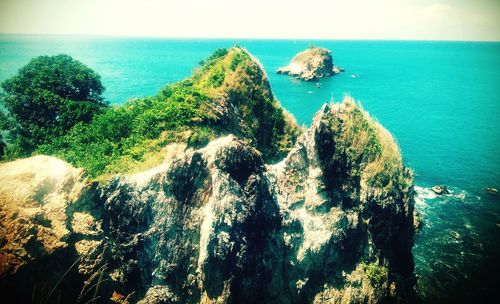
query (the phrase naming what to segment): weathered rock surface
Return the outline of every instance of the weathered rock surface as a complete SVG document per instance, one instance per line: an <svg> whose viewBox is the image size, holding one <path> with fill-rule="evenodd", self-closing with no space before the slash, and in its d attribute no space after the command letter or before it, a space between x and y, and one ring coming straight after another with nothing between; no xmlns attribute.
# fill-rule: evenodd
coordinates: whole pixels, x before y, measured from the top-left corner
<svg viewBox="0 0 500 304"><path fill-rule="evenodd" d="M201 149L180 150L160 167L137 175L114 177L107 185L95 186L86 182L82 171L54 158L40 156L0 165L1 238L2 293L21 302L31 302L32 294L40 303L60 302L177 303L354 303L411 302L414 294L413 258L411 252L413 241L413 192L411 172L402 165L398 149L389 133L376 123L350 99L341 104L325 105L285 159L276 165L264 165L260 152L232 135L217 139Z"/></svg>
<svg viewBox="0 0 500 304"><path fill-rule="evenodd" d="M295 266L288 273L297 283L297 292L304 295L302 299L319 303L375 303L393 300L412 301L414 280L413 273L413 257L411 251L413 244L413 200L412 173L402 165L399 150L390 134L348 99L341 104L326 105L316 114L311 127L299 140L296 146L280 164L268 167L274 193L282 211L282 233L289 250L288 260Z"/></svg>
<svg viewBox="0 0 500 304"><path fill-rule="evenodd" d="M48 284L54 284L68 269L77 268L82 275L90 275L100 263L99 257L94 256L95 250L103 244L99 207L95 205L95 186L87 181L83 169L76 169L61 160L46 156L37 156L0 165L0 290L2 294L15 296L16 302L41 301L50 293ZM58 287L69 287L75 283L73 275L71 280L64 281ZM76 259L78 265L71 266ZM45 283L44 291L40 291Z"/></svg>
<svg viewBox="0 0 500 304"><path fill-rule="evenodd" d="M333 64L332 52L324 48L314 47L310 47L307 49L299 53L293 58L288 66L279 68L276 72L279 74L284 74L297 77L298 78L307 81L314 81L337 74L343 71L343 70Z"/></svg>

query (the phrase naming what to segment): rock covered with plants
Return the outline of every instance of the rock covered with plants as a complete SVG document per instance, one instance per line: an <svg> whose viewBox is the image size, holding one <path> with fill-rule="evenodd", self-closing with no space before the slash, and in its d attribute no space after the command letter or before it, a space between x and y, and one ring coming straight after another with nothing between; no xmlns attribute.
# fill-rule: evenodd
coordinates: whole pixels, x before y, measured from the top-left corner
<svg viewBox="0 0 500 304"><path fill-rule="evenodd" d="M99 94L103 91L98 76L92 77L95 73L66 55L39 57L33 60L14 77L3 84L8 93L4 101L7 110L0 113L10 125L0 127L9 131L6 141L10 143L6 150L6 160L33 154L44 154L57 156L79 167L84 167L91 178L105 179L116 173L139 171L161 163L161 150L167 143L178 142L186 143L191 147L199 147L222 135L232 133L256 146L266 160L273 160L284 156L292 146L300 131L293 117L283 109L273 95L266 75L259 62L241 47L216 50L190 77L180 82L165 86L157 95L129 101L122 106L106 107ZM93 86L88 85L67 84L65 78L42 77L41 73L53 74L78 73L81 68L85 71L85 75L77 78L92 78L97 84ZM55 100L43 99L39 102L31 87L43 87L43 93ZM87 115L67 118L67 112L79 113L88 107L93 109L97 104L99 108ZM44 140L28 141L42 133ZM65 109L61 115L56 110ZM39 78L33 80L33 73ZM87 94L79 93L85 89ZM59 101L66 106L59 106Z"/></svg>
<svg viewBox="0 0 500 304"><path fill-rule="evenodd" d="M69 134L40 147L38 151L52 151L72 164L47 156L38 156L0 164L0 215L3 223L0 229L0 288L4 297L21 302L50 303L60 302L141 303L341 303L411 302L414 298L413 247L413 185L411 172L403 166L400 152L392 136L352 100L322 106L308 130L302 131L274 99L262 68L246 51L237 48L219 51L186 81L168 86L154 97L129 102L123 107L108 108L88 122L76 125ZM129 130L119 123L99 135L107 119L119 122L124 116ZM283 155L285 159L275 164L268 162ZM88 173L73 166L86 168Z"/></svg>
<svg viewBox="0 0 500 304"><path fill-rule="evenodd" d="M276 72L279 74L284 74L297 77L299 79L307 81L316 81L339 73L344 70L334 65L331 51L321 47L310 46L310 47L294 56L288 66L279 68Z"/></svg>
<svg viewBox="0 0 500 304"><path fill-rule="evenodd" d="M305 302L326 303L378 303L394 300L413 301L413 287L415 283L412 251L414 230L413 225L414 197L412 172L403 166L400 151L391 134L375 121L357 104L350 98L346 98L341 104L325 104L315 116L311 126L299 139L297 143L284 160L276 165L268 166L268 175L272 191L281 209L283 239L288 249L287 254L292 266L287 272L297 283L297 289Z"/></svg>

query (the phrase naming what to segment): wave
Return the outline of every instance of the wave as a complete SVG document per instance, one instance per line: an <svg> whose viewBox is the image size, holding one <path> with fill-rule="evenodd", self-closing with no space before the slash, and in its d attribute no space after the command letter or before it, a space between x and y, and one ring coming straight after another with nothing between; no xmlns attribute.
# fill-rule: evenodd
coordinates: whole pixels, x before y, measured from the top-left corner
<svg viewBox="0 0 500 304"><path fill-rule="evenodd" d="M450 199L464 201L472 199L475 200L480 200L481 197L469 194L467 191L454 187L449 187L450 193L451 194L439 195L434 192L431 187L415 186L414 189L416 193L415 200L416 205L423 207L430 201L437 200L437 199L446 201Z"/></svg>
<svg viewBox="0 0 500 304"><path fill-rule="evenodd" d="M437 194L430 189L432 188L428 188L419 186L415 186L414 188L416 193L417 194L415 199L417 204L425 204L425 201L428 200L432 200L437 198Z"/></svg>

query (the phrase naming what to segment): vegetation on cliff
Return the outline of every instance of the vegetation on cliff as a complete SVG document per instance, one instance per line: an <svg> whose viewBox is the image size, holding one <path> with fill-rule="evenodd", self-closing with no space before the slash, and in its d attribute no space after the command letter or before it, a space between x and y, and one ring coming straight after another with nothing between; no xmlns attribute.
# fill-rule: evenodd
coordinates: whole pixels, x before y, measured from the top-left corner
<svg viewBox="0 0 500 304"><path fill-rule="evenodd" d="M193 147L201 146L220 135L233 133L250 142L262 153L265 159L271 161L284 155L291 147L300 131L293 118L283 110L273 96L265 73L257 61L248 54L243 48L234 48L228 49L218 49L194 72L193 76L183 81L163 87L157 95L129 101L123 105L106 108L90 120L84 119L62 132L45 136L45 140L37 143L35 153L55 155L77 166L86 168L90 177L134 171L137 166L144 170L144 163L155 165L162 161L160 150L167 144L173 142L184 142ZM47 122L48 129L55 123ZM45 77L54 73L45 71ZM96 89L91 92L103 92Z"/></svg>
<svg viewBox="0 0 500 304"><path fill-rule="evenodd" d="M19 302L49 302L58 298L61 303L90 302L109 299L124 303L157 303L166 299L172 303L376 303L413 302L415 278L412 253L414 196L411 171L403 166L398 147L391 135L349 97L341 103L325 104L315 116L310 127L295 140L300 130L274 99L262 68L245 50L234 48L217 50L189 79L167 86L154 96L131 101L122 106L106 108L89 122L80 122L66 134L37 147L36 153L50 153L87 169L91 177L103 177L115 173L106 183L96 184L89 181L84 171L54 157L40 155L0 165L0 216L5 224L0 233L0 293ZM288 150L287 156L281 162L265 165L265 161L276 157ZM44 281L49 288L38 287Z"/></svg>
<svg viewBox="0 0 500 304"><path fill-rule="evenodd" d="M372 263L368 264L362 264L367 276L371 280L373 284L380 284L383 282L387 281L388 272L387 268L381 266L376 263Z"/></svg>
<svg viewBox="0 0 500 304"><path fill-rule="evenodd" d="M295 147L282 162L269 168L270 180L274 182L274 192L279 203L288 208L282 223L296 254L297 260L294 264L303 276L298 280L311 284L312 279L327 282L323 291L315 296L315 302L378 303L389 301L396 293L412 298L413 274L413 259L411 251L413 244L413 205L412 172L403 165L399 149L391 134L372 118L351 98L345 98L342 103L325 104L314 117L310 128L299 138ZM311 260L321 260L321 271L311 270ZM339 270L344 267L346 275L339 276ZM358 288L363 289L362 293L352 292Z"/></svg>
<svg viewBox="0 0 500 304"><path fill-rule="evenodd" d="M402 165L402 160L400 150L393 137L382 125L376 121L358 104L352 98L346 98L343 103L343 109L339 113L337 118L341 123L331 123L337 128L336 133L340 137L335 139L336 149L340 154L345 155L347 168L354 168L358 167L360 171L352 172L353 175L360 177L361 181L370 186L382 187L389 188L393 186L393 177L397 175ZM352 166L356 163L361 166Z"/></svg>
<svg viewBox="0 0 500 304"><path fill-rule="evenodd" d="M342 148L352 129L360 128L359 137L366 127L375 124L351 99L339 104L325 104L315 117L310 128L304 132L283 161L273 165L264 165L261 153L249 144L232 135L221 137L198 149L178 149L179 144L168 145L166 154L174 151L175 157L151 170L137 174L117 175L97 188L86 179L83 171L53 157L37 156L0 165L0 215L8 225L0 231L0 260L5 261L0 268L0 292L21 302L29 302L31 297L52 300L59 296L62 303L87 302L96 299L126 299L130 303L156 303L167 298L171 303L379 303L412 302L414 280L411 249L413 242L413 190L409 187L359 184L359 176L370 163L378 160L372 153L391 154L381 143L379 152L377 130L370 144L352 144L353 151ZM25 290L39 282L46 282L54 292L46 293L41 289ZM368 188L377 196L359 195ZM396 171L409 173L400 162Z"/></svg>

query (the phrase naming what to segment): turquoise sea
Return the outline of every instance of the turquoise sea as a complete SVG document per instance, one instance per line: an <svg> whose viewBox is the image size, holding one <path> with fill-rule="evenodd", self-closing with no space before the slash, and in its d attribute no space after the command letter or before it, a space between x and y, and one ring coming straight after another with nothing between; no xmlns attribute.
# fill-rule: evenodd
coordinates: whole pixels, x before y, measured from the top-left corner
<svg viewBox="0 0 500 304"><path fill-rule="evenodd" d="M500 194L487 194L485 187L500 189L500 42L361 41L251 40L180 40L100 37L0 35L0 82L10 77L31 58L40 55L66 53L81 61L99 73L106 88L105 97L111 104L120 104L131 98L155 94L161 87L189 76L198 63L217 48L238 45L245 47L260 60L268 74L274 93L283 106L293 114L301 124L309 124L313 115L323 103L332 100L339 101L346 95L350 95L357 100L395 136L401 148L405 164L414 170L417 195L417 206L424 215L423 229L416 235L414 251L419 293L426 302L479 302L494 294L500 283ZM294 55L310 44L325 47L333 51L335 63L345 69L345 73L322 81L320 89L313 83L305 83L273 72L278 68L287 64ZM447 184L452 191L450 196L438 197L428 188L437 184Z"/></svg>

